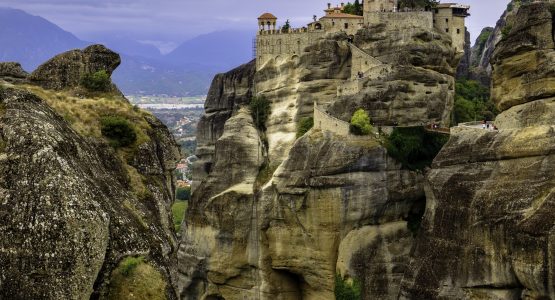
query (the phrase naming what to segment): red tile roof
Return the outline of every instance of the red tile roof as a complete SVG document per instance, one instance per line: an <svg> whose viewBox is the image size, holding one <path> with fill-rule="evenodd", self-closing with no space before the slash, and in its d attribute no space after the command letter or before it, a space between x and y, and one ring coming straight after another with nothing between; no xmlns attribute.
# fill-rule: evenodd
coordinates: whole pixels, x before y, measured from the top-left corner
<svg viewBox="0 0 555 300"><path fill-rule="evenodd" d="M269 13L265 13L261 15L258 19L276 19L278 18L273 15L274 14Z"/></svg>

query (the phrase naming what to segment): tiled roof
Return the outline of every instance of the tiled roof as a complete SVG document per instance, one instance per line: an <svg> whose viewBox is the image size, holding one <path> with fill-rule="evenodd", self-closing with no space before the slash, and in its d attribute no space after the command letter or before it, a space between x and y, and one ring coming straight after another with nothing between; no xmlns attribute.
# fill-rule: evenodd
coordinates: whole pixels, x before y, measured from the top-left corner
<svg viewBox="0 0 555 300"><path fill-rule="evenodd" d="M265 13L261 15L258 19L276 19L278 18L273 15L274 14L269 13Z"/></svg>

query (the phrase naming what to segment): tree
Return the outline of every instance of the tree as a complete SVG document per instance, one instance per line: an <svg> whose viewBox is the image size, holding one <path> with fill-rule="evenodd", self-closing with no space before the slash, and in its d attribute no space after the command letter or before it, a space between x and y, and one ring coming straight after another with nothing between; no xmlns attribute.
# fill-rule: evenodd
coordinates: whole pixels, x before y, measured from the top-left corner
<svg viewBox="0 0 555 300"><path fill-rule="evenodd" d="M420 8L432 8L436 6L439 2L438 0L399 0L398 4L398 8L400 9L407 8L413 9Z"/></svg>
<svg viewBox="0 0 555 300"><path fill-rule="evenodd" d="M348 3L344 6L343 11L344 13L356 15L363 15L363 6L361 5L359 0L355 0L355 2L353 3Z"/></svg>
<svg viewBox="0 0 555 300"><path fill-rule="evenodd" d="M367 135L371 132L372 128L372 127L370 123L370 119L367 113L364 109L358 109L353 115L351 119L350 126L350 130L353 134L360 135Z"/></svg>
<svg viewBox="0 0 555 300"><path fill-rule="evenodd" d="M285 24L282 28L283 33L284 32L288 32L290 28L291 28L289 19L287 19Z"/></svg>

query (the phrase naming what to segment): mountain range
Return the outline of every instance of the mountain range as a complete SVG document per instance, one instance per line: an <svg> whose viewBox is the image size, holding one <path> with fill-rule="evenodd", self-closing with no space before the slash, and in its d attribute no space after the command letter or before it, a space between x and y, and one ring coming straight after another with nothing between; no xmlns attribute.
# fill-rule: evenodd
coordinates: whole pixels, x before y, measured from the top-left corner
<svg viewBox="0 0 555 300"><path fill-rule="evenodd" d="M252 59L252 40L255 33L247 31L221 31L202 35L185 42L166 55L161 54L159 49L154 46L130 39L118 37L104 37L94 41L84 41L53 23L39 16L33 16L21 10L0 7L0 61L19 61L26 70L30 72L50 58L62 52L98 43L102 44L121 54L122 64L113 75L113 80L125 94L187 96L197 96L206 94L213 76Z"/></svg>

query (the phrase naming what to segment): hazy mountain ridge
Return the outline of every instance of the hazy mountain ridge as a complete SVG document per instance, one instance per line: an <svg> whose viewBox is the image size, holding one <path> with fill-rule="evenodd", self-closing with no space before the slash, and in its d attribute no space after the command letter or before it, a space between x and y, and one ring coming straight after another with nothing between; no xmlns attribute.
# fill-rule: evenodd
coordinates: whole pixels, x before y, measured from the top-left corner
<svg viewBox="0 0 555 300"><path fill-rule="evenodd" d="M125 94L135 94L156 95L165 94L175 96L194 96L207 94L211 80L216 73L225 71L236 65L248 62L251 58L252 33L239 31L226 31L206 34L185 42L166 55L162 55L157 47L126 38L116 37L99 37L97 42L102 43L118 52L122 55L122 65L114 74L113 79ZM74 35L42 17L31 15L21 10L0 7L0 61L19 61L26 70L30 72L50 58L61 52L84 47L95 43L81 40ZM223 42L227 47L220 47Z"/></svg>

